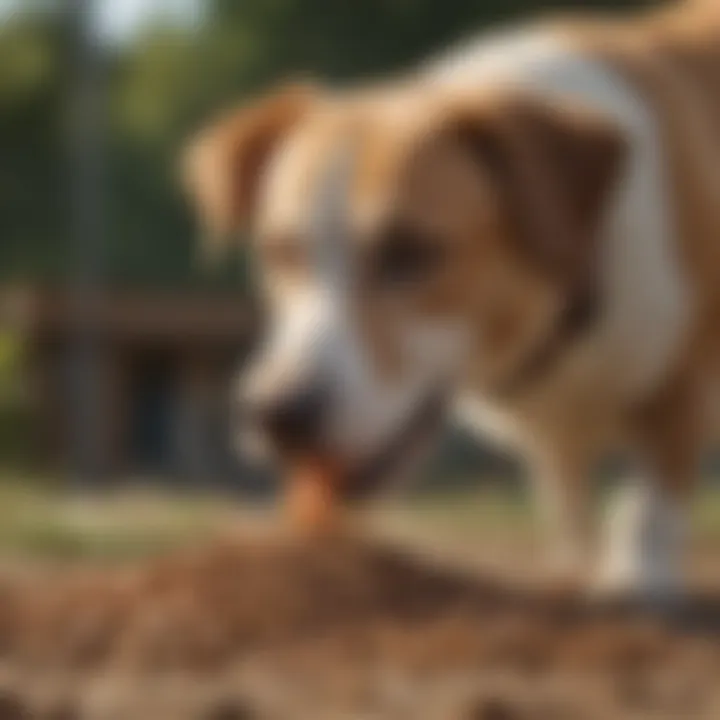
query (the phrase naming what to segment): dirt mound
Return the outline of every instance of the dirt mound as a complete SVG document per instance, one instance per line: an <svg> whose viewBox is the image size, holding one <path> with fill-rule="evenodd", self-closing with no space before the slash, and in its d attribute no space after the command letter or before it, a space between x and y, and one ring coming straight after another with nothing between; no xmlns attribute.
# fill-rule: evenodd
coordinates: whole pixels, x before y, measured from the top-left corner
<svg viewBox="0 0 720 720"><path fill-rule="evenodd" d="M328 718L355 717L347 708L375 707L373 718L396 717L386 707L404 707L405 717L455 719L634 718L661 711L684 718L692 704L720 713L720 696L714 687L720 672L720 597L699 598L679 622L592 608L578 599L524 592L493 578L464 574L397 549L365 543L301 544L261 541L224 543L128 568L52 573L0 583L0 668L12 667L25 684L0 682L8 696L0 695L0 717L107 717L89 705L93 678L135 678L120 695L131 704L111 717L154 718L265 717L254 712L268 698L286 703L272 718L321 718L317 708L327 708ZM73 674L77 688L54 703L52 713L39 713L36 679L58 671ZM185 677L152 706L151 697L162 690L161 677ZM547 688L559 682L557 693Z"/></svg>
<svg viewBox="0 0 720 720"><path fill-rule="evenodd" d="M499 607L505 599L501 589L426 565L396 551L358 543L226 543L153 562L145 566L115 571L94 570L25 583L8 582L0 588L0 655L32 663L86 665L113 661L157 667L182 666L213 667L259 649L268 649L384 623L407 625L472 608Z"/></svg>
<svg viewBox="0 0 720 720"><path fill-rule="evenodd" d="M264 541L255 543L224 543L192 553L158 560L145 566L113 571L92 571L19 585L8 584L0 590L0 656L34 666L95 667L116 663L128 668L214 670L258 652L358 655L391 658L413 666L479 663L495 667L509 664L535 670L552 667L611 669L615 672L651 662L655 667L673 656L679 644L695 648L701 637L659 621L634 619L624 614L593 611L582 602L524 593L489 578L470 577L389 548L364 543L314 544ZM720 643L702 642L705 653L720 671ZM703 604L707 615L720 606L710 598Z"/></svg>

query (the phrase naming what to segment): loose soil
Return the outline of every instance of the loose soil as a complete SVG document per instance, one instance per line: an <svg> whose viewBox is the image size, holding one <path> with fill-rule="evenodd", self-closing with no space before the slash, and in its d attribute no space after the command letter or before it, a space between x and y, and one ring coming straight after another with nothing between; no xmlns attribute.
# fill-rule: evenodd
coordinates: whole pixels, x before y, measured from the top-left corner
<svg viewBox="0 0 720 720"><path fill-rule="evenodd" d="M225 542L132 566L46 570L20 578L12 572L0 580L0 718L158 720L309 719L504 720L633 720L643 718L720 718L720 584L695 593L681 609L659 615L626 608L593 607L580 598L521 587L510 579L464 571L393 546L354 541L321 543L259 539Z"/></svg>

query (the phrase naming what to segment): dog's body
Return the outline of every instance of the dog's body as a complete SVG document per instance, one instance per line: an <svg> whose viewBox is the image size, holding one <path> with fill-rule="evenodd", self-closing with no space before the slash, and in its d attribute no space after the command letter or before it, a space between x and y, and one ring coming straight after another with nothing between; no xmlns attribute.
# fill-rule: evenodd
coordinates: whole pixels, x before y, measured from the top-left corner
<svg viewBox="0 0 720 720"><path fill-rule="evenodd" d="M643 443L643 454L672 496L684 495L693 483L697 453L713 424L712 398L718 371L720 328L720 40L720 9L686 8L638 23L589 22L549 25L490 39L430 66L430 77L444 83L515 84L542 95L570 97L613 117L631 143L628 170L603 224L601 273L606 312L591 334L569 351L543 379L516 398L495 402L471 391L462 400L459 413L475 429L547 458L551 484L578 482L573 476L562 479L565 464L584 481L588 462L613 443ZM618 548L603 569L602 583L666 585L665 567L651 569L651 559L634 556L628 545L639 545L637 537L621 541L616 534L640 532L636 516L612 524L610 544ZM642 514L639 504L655 502L649 497L623 501L634 505L615 514ZM551 487L549 492L565 494L565 498L551 497L549 503L568 502L567 489ZM551 508L551 522L562 521L557 508ZM577 538L573 536L571 554L577 549Z"/></svg>
<svg viewBox="0 0 720 720"><path fill-rule="evenodd" d="M592 433L600 431L600 425L617 423L624 407L644 400L667 374L687 340L692 289L678 259L679 236L674 227L674 207L660 126L651 106L626 77L602 60L573 46L568 37L544 27L501 39L496 46L483 44L431 69L432 78L451 83L518 84L544 96L560 95L596 108L617 122L631 146L624 179L607 206L602 225L600 273L606 312L588 337L573 345L541 379L512 398L493 403L489 398L476 399L479 419L487 415L490 433L499 432L524 443L524 425L530 435L538 435L538 425L548 429L557 424L578 428L578 413L593 412Z"/></svg>
<svg viewBox="0 0 720 720"><path fill-rule="evenodd" d="M588 477L600 455L619 444L639 453L648 475L610 515L608 551L595 579L604 588L664 597L676 588L684 511L708 424L706 406L720 365L720 12L713 2L691 2L651 16L619 21L602 19L544 24L486 37L428 63L396 83L318 101L314 94L292 93L215 127L193 151L192 175L208 220L231 225L253 204L261 238L312 238L313 280L279 277L277 258L267 286L278 318L276 330L251 384L256 389L308 382L307 366L331 376L343 392L323 442L336 453L359 465L401 427L440 385L446 400L450 381L462 417L485 433L512 444L532 462L558 561L563 568L585 568L589 546ZM447 254L441 276L415 250L390 253L390 270L415 268L413 290L387 290L367 268L366 247L430 245L433 237L443 238ZM222 154L233 159L233 172L223 171Z"/></svg>

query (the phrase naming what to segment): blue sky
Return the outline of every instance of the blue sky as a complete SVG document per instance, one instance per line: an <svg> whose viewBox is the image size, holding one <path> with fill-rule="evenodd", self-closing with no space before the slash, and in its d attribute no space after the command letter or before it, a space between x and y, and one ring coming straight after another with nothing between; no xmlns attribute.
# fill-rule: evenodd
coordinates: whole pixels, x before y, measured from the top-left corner
<svg viewBox="0 0 720 720"><path fill-rule="evenodd" d="M202 0L94 0L99 25L104 35L115 41L122 41L132 36L134 32L155 15L162 14L174 21L185 22L191 22L197 15L198 8L202 5ZM0 0L0 18L7 15L17 8L27 4L27 0Z"/></svg>

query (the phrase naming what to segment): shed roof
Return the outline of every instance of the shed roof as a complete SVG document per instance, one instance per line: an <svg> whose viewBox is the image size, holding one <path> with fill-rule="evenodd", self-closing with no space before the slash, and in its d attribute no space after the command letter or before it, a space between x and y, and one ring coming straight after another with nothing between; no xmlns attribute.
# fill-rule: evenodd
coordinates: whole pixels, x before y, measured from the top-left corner
<svg viewBox="0 0 720 720"><path fill-rule="evenodd" d="M19 331L36 339L63 338L82 331L90 332L114 339L135 340L218 342L244 342L252 335L257 324L256 315L246 297L237 293L188 292L126 289L103 289L81 294L68 287L26 286L14 286L0 289L0 327Z"/></svg>

